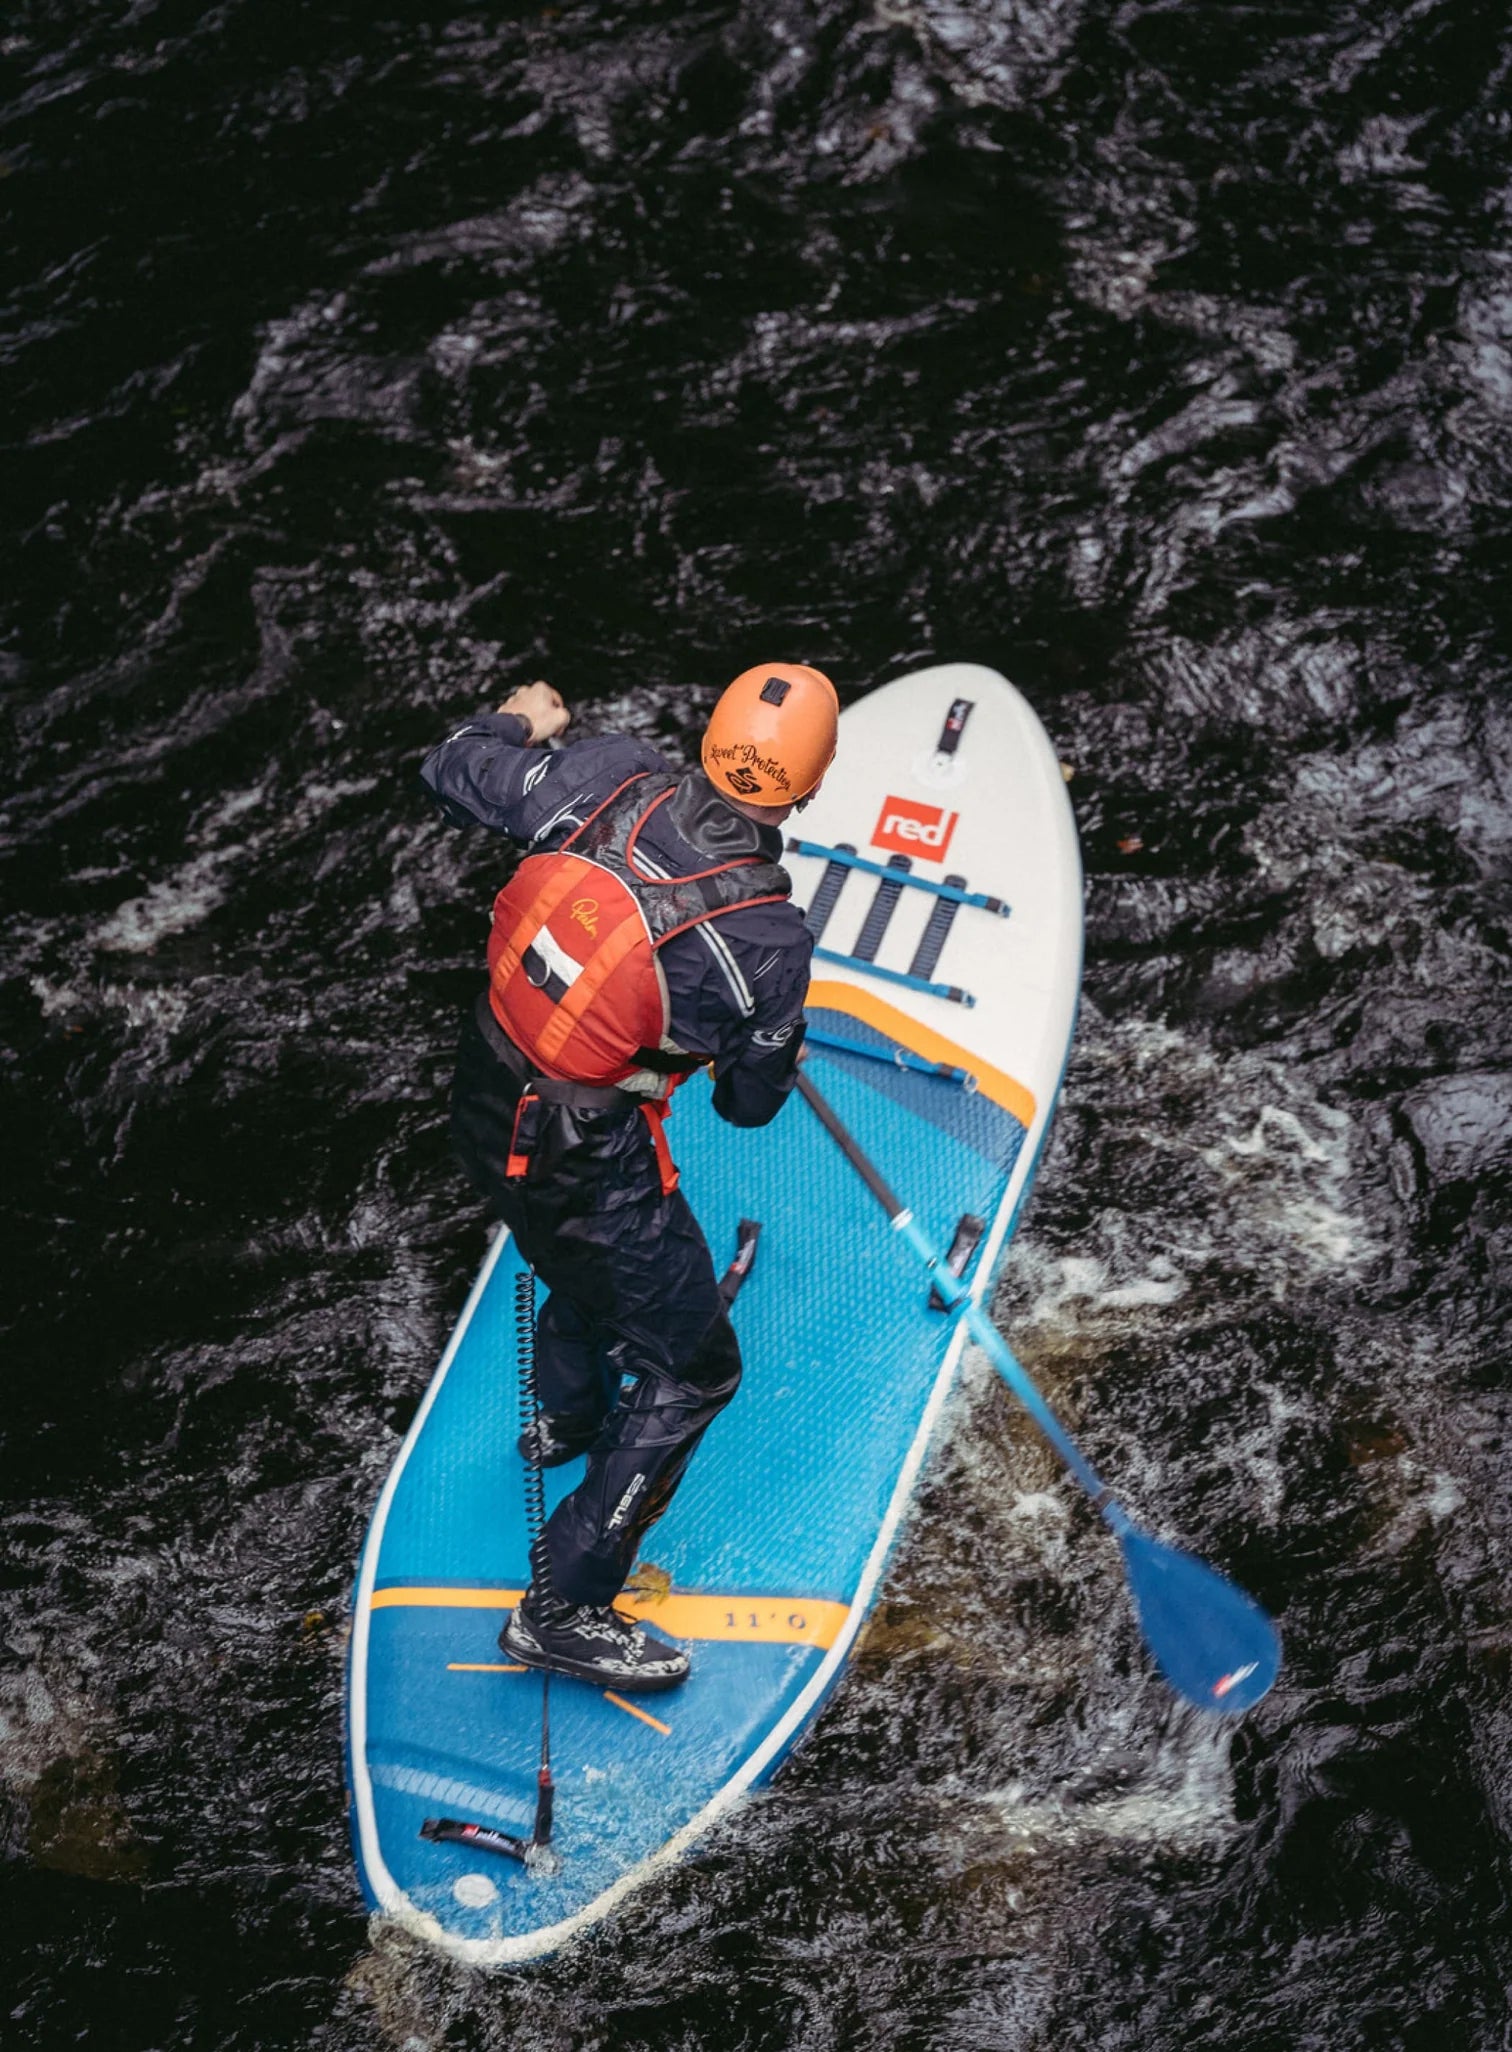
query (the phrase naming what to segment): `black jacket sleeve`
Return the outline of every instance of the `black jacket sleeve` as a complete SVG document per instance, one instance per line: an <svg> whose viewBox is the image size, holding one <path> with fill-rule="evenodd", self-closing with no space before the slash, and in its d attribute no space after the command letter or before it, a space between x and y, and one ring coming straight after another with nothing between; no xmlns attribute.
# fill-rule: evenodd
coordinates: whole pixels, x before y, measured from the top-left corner
<svg viewBox="0 0 1512 2052"><path fill-rule="evenodd" d="M667 767L656 750L627 736L600 736L557 749L530 745L531 724L518 713L490 713L465 722L425 758L420 778L451 825L477 824L523 844L549 843L558 828L564 836L621 783L638 771Z"/></svg>
<svg viewBox="0 0 1512 2052"><path fill-rule="evenodd" d="M734 1052L716 1061L713 1106L721 1118L739 1127L767 1125L781 1109L793 1087L805 1033L803 1002L808 983L812 943L806 931L799 934L762 973L759 964L752 986L758 1004L746 1039Z"/></svg>

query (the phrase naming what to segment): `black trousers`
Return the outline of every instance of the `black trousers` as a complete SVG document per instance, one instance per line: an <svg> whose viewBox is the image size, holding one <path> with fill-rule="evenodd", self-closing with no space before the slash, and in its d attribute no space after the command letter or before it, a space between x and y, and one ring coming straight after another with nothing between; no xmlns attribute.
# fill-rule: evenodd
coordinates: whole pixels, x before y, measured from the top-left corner
<svg viewBox="0 0 1512 2052"><path fill-rule="evenodd" d="M545 1528L545 1564L553 1592L572 1603L610 1604L624 1586L643 1536L669 1505L704 1431L738 1388L742 1362L704 1237L680 1191L664 1196L647 1119L638 1107L585 1110L541 1103L530 1107L529 1167L521 1179L505 1176L521 1084L492 1050L471 1012L463 1024L452 1096L452 1135L463 1165L550 1291L537 1324L537 1375L542 1407L571 1430L597 1428L583 1481L556 1509Z"/></svg>

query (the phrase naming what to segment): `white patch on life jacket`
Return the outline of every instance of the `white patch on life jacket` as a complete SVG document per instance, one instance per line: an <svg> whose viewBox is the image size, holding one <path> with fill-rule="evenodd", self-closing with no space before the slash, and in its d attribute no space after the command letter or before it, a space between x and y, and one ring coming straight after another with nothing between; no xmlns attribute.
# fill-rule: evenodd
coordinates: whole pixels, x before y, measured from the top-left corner
<svg viewBox="0 0 1512 2052"><path fill-rule="evenodd" d="M583 965L566 952L547 927L542 926L537 932L531 944L550 970L566 985L571 986L582 972Z"/></svg>

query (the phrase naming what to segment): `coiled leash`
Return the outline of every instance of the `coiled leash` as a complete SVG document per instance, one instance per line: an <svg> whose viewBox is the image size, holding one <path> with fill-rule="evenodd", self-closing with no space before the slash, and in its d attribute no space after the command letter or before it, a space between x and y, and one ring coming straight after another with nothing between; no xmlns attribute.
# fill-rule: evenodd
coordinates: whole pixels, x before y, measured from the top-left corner
<svg viewBox="0 0 1512 2052"><path fill-rule="evenodd" d="M527 1264L515 1278L515 1308L520 1407L524 1432L531 1451L525 1490L530 1572L543 1597L550 1597L550 1566L544 1541L545 1490L540 1427L541 1411L535 1367L535 1274ZM552 1832L554 1789L550 1761L550 1668L545 1666L542 1672L542 1718L536 1813L529 1849L538 1856L536 1863L554 1867L556 1856L548 1854Z"/></svg>
<svg viewBox="0 0 1512 2052"><path fill-rule="evenodd" d="M531 1575L540 1593L549 1597L550 1571L544 1540L545 1488L541 1459L539 1394L535 1372L535 1271L526 1265L515 1281L515 1316L520 1408L525 1444L531 1449L525 1489L525 1502ZM419 1835L432 1842L459 1843L514 1858L542 1876L555 1872L560 1862L551 1845L555 1791L550 1762L550 1668L543 1668L541 1737L534 1825L529 1839L454 1818L426 1818Z"/></svg>

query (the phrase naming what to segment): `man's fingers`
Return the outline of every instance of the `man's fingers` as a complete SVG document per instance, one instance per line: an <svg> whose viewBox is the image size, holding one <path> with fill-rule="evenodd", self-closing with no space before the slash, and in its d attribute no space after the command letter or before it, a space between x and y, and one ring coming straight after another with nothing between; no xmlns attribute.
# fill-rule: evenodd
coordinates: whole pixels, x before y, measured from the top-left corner
<svg viewBox="0 0 1512 2052"><path fill-rule="evenodd" d="M517 687L501 704L497 710L516 712L530 720L533 741L540 742L560 734L570 723L571 715L559 691L542 679L537 679L526 685Z"/></svg>

